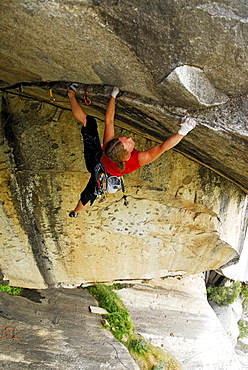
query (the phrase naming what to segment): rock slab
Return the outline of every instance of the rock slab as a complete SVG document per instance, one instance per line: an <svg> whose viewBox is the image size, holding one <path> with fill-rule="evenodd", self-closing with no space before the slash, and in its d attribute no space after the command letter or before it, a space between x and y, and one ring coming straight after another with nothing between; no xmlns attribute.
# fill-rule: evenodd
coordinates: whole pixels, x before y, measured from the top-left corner
<svg viewBox="0 0 248 370"><path fill-rule="evenodd" d="M125 289L117 292L129 311L137 332L143 336L154 345L170 352L181 363L184 370L242 370L241 365L230 339L214 312L207 302L205 286L204 282L200 275L196 275L182 279L168 278L163 281L158 282L152 286L138 285L130 289Z"/></svg>
<svg viewBox="0 0 248 370"><path fill-rule="evenodd" d="M15 370L35 369L84 370L122 370L126 369L135 370L139 369L129 354L128 350L106 330L102 328L100 316L91 314L88 307L96 304L95 299L84 289L64 289L60 288L37 291L29 293L29 298L11 296L4 292L0 292L0 327L1 341L0 368Z"/></svg>

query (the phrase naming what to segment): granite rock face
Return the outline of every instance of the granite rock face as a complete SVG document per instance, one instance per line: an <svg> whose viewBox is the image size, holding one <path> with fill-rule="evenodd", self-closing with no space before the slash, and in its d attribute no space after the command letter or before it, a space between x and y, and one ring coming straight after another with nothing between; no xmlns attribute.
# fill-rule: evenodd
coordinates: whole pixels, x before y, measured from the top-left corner
<svg viewBox="0 0 248 370"><path fill-rule="evenodd" d="M0 328L2 335L0 361L2 368L17 370L30 369L83 369L87 370L110 369L122 370L127 368L131 370L139 369L132 359L126 348L113 337L111 333L101 326L101 316L89 313L89 305L96 305L95 301L84 289L65 289L59 288L34 291L26 291L23 297L13 297L4 292L0 293ZM245 355L238 357L228 336L206 299L206 294L203 276L201 274L193 276L168 278L158 280L149 284L144 282L116 291L127 308L134 323L136 333L142 335L148 342L170 354L181 364L183 370L245 370Z"/></svg>
<svg viewBox="0 0 248 370"><path fill-rule="evenodd" d="M84 1L62 0L58 2L50 1L39 1L31 2L23 0L15 1L1 1L3 44L1 54L5 67L2 73L6 83L40 80L47 81L68 80L82 80L86 83L98 83L123 86L126 90L150 95L156 91L154 84L158 84L177 67L183 65L191 65L201 68L214 86L229 96L238 96L247 94L246 74L247 70L247 24L248 8L245 0L215 1L208 0L178 1L165 1L155 0L151 6L150 1L134 1L88 0Z"/></svg>
<svg viewBox="0 0 248 370"><path fill-rule="evenodd" d="M176 104L185 108L195 108L212 106L219 105L226 103L229 99L225 94L219 92L214 88L206 77L201 69L195 67L184 65L185 66L178 67L169 74L163 82L166 88L166 94L168 95L168 99L170 99L170 94L172 94L171 101L174 105Z"/></svg>
<svg viewBox="0 0 248 370"><path fill-rule="evenodd" d="M154 345L161 348L165 351L169 349L171 354L174 355L181 364L184 370L233 370L242 370L244 369L227 333L207 301L205 291L205 286L204 281L201 276L194 275L182 279L168 278L149 286L141 285L136 285L131 288L118 291L118 294L128 309L136 328L137 332Z"/></svg>
<svg viewBox="0 0 248 370"><path fill-rule="evenodd" d="M88 282L127 281L153 284L154 291L123 290L122 297L133 316L137 328L152 342L170 347L188 369L239 369L239 364L225 334L198 290L196 295L188 294L174 283L166 288L162 283L166 277L193 274L219 268L228 277L247 281L248 241L247 237L248 143L248 92L247 75L248 5L246 0L157 0L153 1L85 0L1 0L0 5L1 16L0 23L1 40L0 51L1 124L0 135L0 242L1 247L0 278L14 285L45 290L43 303L27 303L24 298L1 295L1 302L5 309L1 321L23 329L24 338L30 333L30 347L22 352L15 341L7 344L2 363L10 368L50 368L94 368L121 369L124 364L130 368L137 368L125 350L100 328L99 318L87 317L85 305L92 304L92 299L57 287L74 287ZM143 150L165 139L178 130L180 119L186 115L193 115L199 124L175 149L164 154L161 159L124 178L130 206L124 207L121 192L109 196L104 203L96 202L76 219L69 219L68 214L74 207L89 176L84 164L79 124L72 118L66 92L71 81L80 83L77 97L87 112L97 118L102 137L104 114L112 86L117 86L130 93L116 103L116 134L134 137L137 149ZM82 348L80 341L75 345L63 334L81 336L84 331L94 339L99 337L110 344L103 359L100 349L92 352L92 347ZM155 329L148 322L162 315L164 320ZM86 86L91 105L84 105ZM170 310L162 305L161 298L172 305ZM28 319L25 323L16 316L21 313ZM14 316L5 312L18 306ZM49 327L36 326L38 319ZM139 314L149 315L141 323ZM156 288L156 281L163 285L162 290ZM73 317L68 324L67 310ZM64 311L65 302L71 306ZM33 364L34 357L40 360Z"/></svg>
<svg viewBox="0 0 248 370"><path fill-rule="evenodd" d="M21 100L8 94L4 98L4 103L11 114L1 131L1 242L2 248L1 265L4 276L13 285L35 288L42 288L54 286L70 286L97 281L155 279L173 274L193 274L226 266L237 261L246 244L246 195L238 186L207 168L173 150L167 152L156 161L125 177L126 191L130 205L124 207L121 190L110 196L102 203L97 200L92 207L86 208L77 219L69 219L68 214L76 205L81 191L87 183L89 176L84 163L80 130L82 126L73 118L69 109L62 109L53 105L31 100ZM117 119L117 134L135 137L137 149L143 150L153 145L153 141L120 127ZM92 106L88 106L87 112L99 117L99 131L101 138L103 133L103 116ZM68 104L68 99L64 98L64 104Z"/></svg>
<svg viewBox="0 0 248 370"><path fill-rule="evenodd" d="M246 1L230 0L215 1L211 0L179 0L167 1L155 0L151 5L149 1L128 1L97 0L77 1L70 0L52 1L1 0L1 67L0 78L2 88L8 88L18 83L30 83L64 81L75 81L90 85L116 85L133 94L134 98L122 107L124 111L120 120L122 127L128 121L130 126L157 140L162 140L169 132L173 131L179 115L192 114L198 118L199 126L192 137L179 146L181 152L189 155L235 182L248 191L247 172L247 74L248 6ZM167 80L179 70L189 69L180 85L174 83L168 88ZM194 90L194 96L185 82L190 77ZM155 120L159 124L159 128L152 126L147 125ZM99 104L101 100L99 96L94 101ZM221 104L219 108L215 108L216 104ZM48 97L48 90L43 98Z"/></svg>
<svg viewBox="0 0 248 370"><path fill-rule="evenodd" d="M192 274L225 266L246 254L246 235L248 174L247 165L247 5L245 1L157 1L153 2L119 1L3 1L1 3L1 106L1 216L3 254L1 264L4 276L13 284L34 287L80 284L85 281L146 278L161 277L173 271ZM191 114L196 117L198 125L176 148L154 163L127 177L127 186L130 202L129 208L123 207L120 193L108 198L104 205L97 203L77 220L69 220L67 214L73 208L89 176L84 166L79 126L72 117L66 95L69 80L79 82L78 100L84 104L85 85L92 103L85 110L99 119L100 135L103 129L101 123L112 86L116 85L130 93L118 102L116 118L117 134L130 135L135 138L138 149L142 150L165 139L178 130L180 117ZM173 75L184 76L175 83L168 83Z"/></svg>
<svg viewBox="0 0 248 370"><path fill-rule="evenodd" d="M140 369L133 360L125 346L116 340L109 331L102 329L101 316L89 313L89 305L96 304L95 300L86 290L52 289L42 291L32 291L26 293L27 298L10 296L6 293L0 292L1 307L0 312L2 338L0 360L1 368L20 370L27 369L75 369L96 370L101 369L122 370L126 368L133 370Z"/></svg>

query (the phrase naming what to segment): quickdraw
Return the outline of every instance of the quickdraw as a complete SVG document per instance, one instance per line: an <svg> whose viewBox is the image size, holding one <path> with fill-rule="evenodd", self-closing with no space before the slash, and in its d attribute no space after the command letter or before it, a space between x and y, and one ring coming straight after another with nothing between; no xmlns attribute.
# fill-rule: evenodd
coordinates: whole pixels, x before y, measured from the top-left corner
<svg viewBox="0 0 248 370"><path fill-rule="evenodd" d="M49 100L43 100L35 98L20 98L20 100L35 100L40 101L49 102L49 101L54 103L54 102L58 103L60 102L64 103L67 101L57 100L56 99L53 94L53 89L51 88L49 88ZM87 89L87 87L84 87L84 103L88 106L92 104L92 102L88 96ZM18 87L20 97L24 93L22 84L19 84ZM9 93L13 94L12 92Z"/></svg>
<svg viewBox="0 0 248 370"><path fill-rule="evenodd" d="M107 183L106 185L107 178L107 174L101 162L99 162L95 167L94 171L95 173L95 190L94 194L98 197L100 197L100 201L103 202L106 198L106 191Z"/></svg>
<svg viewBox="0 0 248 370"><path fill-rule="evenodd" d="M128 206L129 202L128 202L126 193L125 192L125 187L123 177L121 177L121 185L123 194L124 204L126 206Z"/></svg>
<svg viewBox="0 0 248 370"><path fill-rule="evenodd" d="M87 106L91 104L92 102L89 98L87 93L87 89L85 86L84 91L84 101Z"/></svg>
<svg viewBox="0 0 248 370"><path fill-rule="evenodd" d="M56 100L54 96L53 97L53 93L52 89L49 89L49 93L50 101L51 101L55 102Z"/></svg>

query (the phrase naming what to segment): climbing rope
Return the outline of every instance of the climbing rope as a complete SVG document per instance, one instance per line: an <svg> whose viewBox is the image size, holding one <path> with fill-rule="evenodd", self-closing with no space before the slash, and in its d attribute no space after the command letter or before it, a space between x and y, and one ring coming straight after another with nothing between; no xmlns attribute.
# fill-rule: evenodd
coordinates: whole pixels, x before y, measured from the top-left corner
<svg viewBox="0 0 248 370"><path fill-rule="evenodd" d="M1 333L0 336L0 342L4 339L11 340L15 340L20 344L27 344L27 341L20 341L20 340L19 336L14 332L18 331L16 332L21 332L22 330L15 327L5 326L0 326Z"/></svg>

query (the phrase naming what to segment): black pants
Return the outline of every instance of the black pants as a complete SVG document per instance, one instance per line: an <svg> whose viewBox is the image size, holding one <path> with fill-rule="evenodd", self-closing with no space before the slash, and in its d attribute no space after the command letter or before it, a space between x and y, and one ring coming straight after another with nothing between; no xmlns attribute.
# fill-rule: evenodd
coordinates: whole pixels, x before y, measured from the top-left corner
<svg viewBox="0 0 248 370"><path fill-rule="evenodd" d="M102 151L99 137L98 132L96 120L91 116L87 115L86 122L86 127L83 126L81 132L83 137L84 145L84 156L87 170L92 174L89 181L85 188L82 192L80 198L83 205L86 205L90 201L91 206L96 199L95 190L95 175L94 171L96 164L101 160Z"/></svg>

